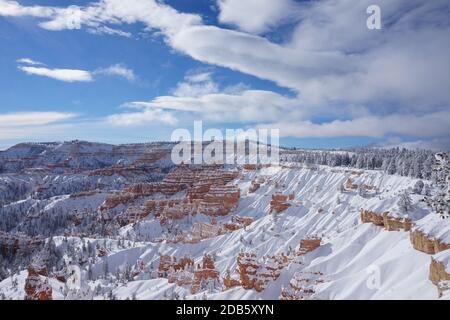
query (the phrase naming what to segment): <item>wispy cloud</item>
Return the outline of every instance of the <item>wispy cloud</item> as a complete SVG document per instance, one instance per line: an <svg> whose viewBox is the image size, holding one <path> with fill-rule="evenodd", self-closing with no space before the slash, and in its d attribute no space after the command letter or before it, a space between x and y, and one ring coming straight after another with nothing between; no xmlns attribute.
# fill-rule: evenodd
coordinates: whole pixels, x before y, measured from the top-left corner
<svg viewBox="0 0 450 320"><path fill-rule="evenodd" d="M35 66L39 66L46 65L42 63L29 58L20 58L15 61L21 64L31 65Z"/></svg>
<svg viewBox="0 0 450 320"><path fill-rule="evenodd" d="M94 81L96 75L118 76L130 81L135 81L137 78L133 70L128 68L122 64L115 64L105 68L100 68L94 71L81 70L77 69L70 69L48 68L43 63L27 58L23 58L16 60L19 64L18 69L30 75L35 75L48 77L57 80L67 82L89 82Z"/></svg>
<svg viewBox="0 0 450 320"><path fill-rule="evenodd" d="M57 80L67 82L88 82L93 81L93 77L89 71L72 69L51 69L43 67L19 66L18 68L24 72L30 75L36 75L48 77Z"/></svg>
<svg viewBox="0 0 450 320"><path fill-rule="evenodd" d="M175 89L172 90L174 95L180 97L197 97L218 92L219 88L217 83L212 80L212 73L208 72L201 72L197 73L190 73L186 75L184 81L178 83Z"/></svg>
<svg viewBox="0 0 450 320"><path fill-rule="evenodd" d="M240 0L217 0L220 9L219 20L220 22L233 25L244 31L257 34L262 33L284 22L287 22L300 16L299 6L292 0L279 0L275 1L271 0L248 0L244 1Z"/></svg>
<svg viewBox="0 0 450 320"><path fill-rule="evenodd" d="M0 140L13 139L20 139L34 137L39 134L45 134L50 135L56 131L60 132L65 128L70 125L69 121L72 120L78 116L77 114L65 112L16 112L14 113L6 113L0 114Z"/></svg>
<svg viewBox="0 0 450 320"><path fill-rule="evenodd" d="M121 64L115 64L105 68L101 68L96 70L94 73L95 74L114 76L117 76L122 77L128 80L129 81L135 81L137 77L136 76L133 70L126 67L125 65Z"/></svg>
<svg viewBox="0 0 450 320"><path fill-rule="evenodd" d="M32 126L44 125L71 119L77 116L77 115L73 113L61 112L17 112L15 113L8 113L0 114L0 127Z"/></svg>
<svg viewBox="0 0 450 320"><path fill-rule="evenodd" d="M178 121L176 117L172 113L164 111L161 109L149 108L144 110L136 112L129 112L111 115L106 118L106 122L112 125L117 126L139 126L157 123L161 123L169 125L175 125Z"/></svg>
<svg viewBox="0 0 450 320"><path fill-rule="evenodd" d="M448 0L425 1L421 0L379 0L382 11L383 30L368 30L366 26L366 9L373 1L328 0L296 2L295 7L299 15L284 41L274 42L263 34L286 21L292 22L292 10L285 9L293 5L293 1L281 0L267 8L267 0L255 1L219 0L219 22L234 26L234 30L204 23L200 15L179 12L163 2L152 0L129 0L125 6L122 0L105 0L93 2L86 5L61 8L45 6L23 6L15 1L0 0L0 15L37 17L40 27L50 30L85 29L91 32L112 25L116 28L133 23L142 23L146 32L157 32L164 37L165 43L173 49L203 63L227 68L274 82L278 85L291 90L296 97L284 96L270 91L244 90L230 94L220 88L205 74L185 78L168 96L160 96L146 102L133 102L141 108L139 112L127 113L127 123L139 122L140 115L148 121L154 121L158 114L164 115L168 123L180 112L190 112L209 118L213 117L243 121L257 119L264 125L283 126L287 134L300 137L309 136L381 136L389 133L425 136L449 135L449 114L442 111L450 108L450 75L448 71L450 51L450 21L447 13L450 7ZM323 110L329 116L339 115L325 123L314 119ZM364 113L344 113L357 104Z"/></svg>

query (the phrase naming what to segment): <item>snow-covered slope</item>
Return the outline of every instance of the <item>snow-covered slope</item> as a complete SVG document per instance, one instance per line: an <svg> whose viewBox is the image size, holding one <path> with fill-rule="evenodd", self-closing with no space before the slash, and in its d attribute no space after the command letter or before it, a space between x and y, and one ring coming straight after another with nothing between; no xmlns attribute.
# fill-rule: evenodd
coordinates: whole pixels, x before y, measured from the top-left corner
<svg viewBox="0 0 450 320"><path fill-rule="evenodd" d="M126 191L125 187L145 180L117 184L118 175L98 178L90 176L85 179L99 179L110 188L90 188L88 192L61 194L40 198L30 197L4 205L1 214L14 213L17 219L2 226L10 235L21 234L30 238L52 235L29 260L20 265L17 255L7 257L9 265L14 274L0 282L0 294L7 298L22 299L26 294L24 287L29 275L24 269L28 263L50 265L52 269L39 276L52 287L53 299L71 298L116 299L169 299L174 298L197 299L278 299L282 297L316 299L438 299L437 286L429 280L431 258L448 265L448 249L436 255L420 251L412 244L411 232L420 230L430 238L448 244L449 220L442 220L421 201L424 195L413 192L419 179L387 174L380 171L288 163L251 168L240 167L237 175L231 182L219 182L239 189L238 204L224 214L212 215L200 211L204 203L219 207L228 200L233 189L222 187L226 195L203 191L205 181L190 180L192 185L186 188L186 177L209 170L205 176L225 176L228 169L207 168L185 169L156 185L149 184ZM369 212L380 218L381 223L362 223L361 212ZM159 201L173 201L165 208L183 208L178 212L158 211ZM70 267L79 270L75 287L68 285ZM406 211L398 201L406 191L410 202ZM71 175L62 175L58 179L51 177L55 188ZM424 193L434 189L430 181L424 180ZM34 186L41 186L46 177L39 176ZM130 223L122 224L123 216L133 217ZM57 257L57 262L50 264L51 257ZM47 225L49 221L55 224L55 229ZM398 222L400 227L386 226ZM32 178L24 174L24 181ZM6 175L1 179L12 179Z"/></svg>

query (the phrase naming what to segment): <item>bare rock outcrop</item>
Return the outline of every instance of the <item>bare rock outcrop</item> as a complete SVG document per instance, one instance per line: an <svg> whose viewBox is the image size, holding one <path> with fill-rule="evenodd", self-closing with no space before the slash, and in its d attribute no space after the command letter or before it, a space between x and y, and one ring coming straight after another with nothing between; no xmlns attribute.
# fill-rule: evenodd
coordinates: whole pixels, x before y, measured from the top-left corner
<svg viewBox="0 0 450 320"><path fill-rule="evenodd" d="M25 281L25 288L24 286L25 294L25 300L52 300L52 288L48 282L48 278L42 279L41 277L42 269L32 265L29 265L27 271L28 271L28 275Z"/></svg>
<svg viewBox="0 0 450 320"><path fill-rule="evenodd" d="M198 266L198 269L194 273L194 280L191 289L191 293L195 293L199 291L203 284L210 282L219 282L219 271L215 270L214 261L211 255L205 254L202 260L202 264Z"/></svg>
<svg viewBox="0 0 450 320"><path fill-rule="evenodd" d="M383 213L383 223L385 230L390 231L400 231L398 230L410 231L412 227L412 223L411 219L407 218L394 217L390 216L388 212L384 212L386 213Z"/></svg>
<svg viewBox="0 0 450 320"><path fill-rule="evenodd" d="M240 197L240 189L233 185L226 185L224 186L212 186L209 191L199 203L198 212L205 215L214 216L222 216L226 215L236 208L238 204Z"/></svg>
<svg viewBox="0 0 450 320"><path fill-rule="evenodd" d="M450 244L443 242L438 239L433 238L429 238L425 233L419 230L413 230L410 234L410 239L414 249L430 254L435 254L445 250L450 249Z"/></svg>
<svg viewBox="0 0 450 320"><path fill-rule="evenodd" d="M300 242L300 246L298 251L296 254L298 255L302 255L315 250L316 248L320 247L321 243L321 238L311 238L309 239L302 239Z"/></svg>
<svg viewBox="0 0 450 320"><path fill-rule="evenodd" d="M450 281L450 273L448 272L447 272L445 264L441 261L435 260L437 259L432 258L431 260L429 278L432 283L436 285L437 285L441 282L446 281Z"/></svg>
<svg viewBox="0 0 450 320"><path fill-rule="evenodd" d="M407 218L395 217L389 214L389 212L378 213L370 210L361 209L360 216L362 223L371 223L377 226L382 226L388 231L398 231L402 230L406 231L410 231L413 225L411 219Z"/></svg>
<svg viewBox="0 0 450 320"><path fill-rule="evenodd" d="M275 211L276 213L280 213L284 211L292 205L288 202L293 200L294 198L294 193L287 195L280 193L275 193L273 194L272 195L272 199L270 203L270 212Z"/></svg>
<svg viewBox="0 0 450 320"><path fill-rule="evenodd" d="M280 297L280 300L298 300L309 299L315 292L315 286L321 283L325 282L323 273L319 272L297 272L291 280L288 287L282 289Z"/></svg>
<svg viewBox="0 0 450 320"><path fill-rule="evenodd" d="M383 214L379 214L375 212L368 210L366 210L362 209L360 215L362 223L371 223L378 226L384 226Z"/></svg>

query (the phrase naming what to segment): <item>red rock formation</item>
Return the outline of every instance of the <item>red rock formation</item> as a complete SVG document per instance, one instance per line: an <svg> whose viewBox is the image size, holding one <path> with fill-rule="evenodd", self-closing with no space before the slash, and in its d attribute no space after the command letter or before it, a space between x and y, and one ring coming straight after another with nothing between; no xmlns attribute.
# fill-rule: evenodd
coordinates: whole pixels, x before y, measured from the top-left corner
<svg viewBox="0 0 450 320"><path fill-rule="evenodd" d="M241 284L244 289L257 289L261 291L259 280L257 275L260 265L257 261L257 258L255 254L247 253L239 253L237 258L238 270Z"/></svg>
<svg viewBox="0 0 450 320"><path fill-rule="evenodd" d="M358 187L358 185L353 183L353 180L349 178L349 180L348 178L344 185L347 190L356 190Z"/></svg>
<svg viewBox="0 0 450 320"><path fill-rule="evenodd" d="M253 218L249 217L233 216L230 223L225 223L224 226L224 230L227 232L232 232L248 226L254 221Z"/></svg>
<svg viewBox="0 0 450 320"><path fill-rule="evenodd" d="M87 191L75 193L70 194L69 198L79 198L92 196L97 194L101 192L98 190L94 190L92 191Z"/></svg>
<svg viewBox="0 0 450 320"><path fill-rule="evenodd" d="M25 281L25 285L24 289L26 294L25 296L25 300L52 300L52 287L48 284L47 279L43 280L42 281L39 271L43 270L34 266L30 265L27 270L28 270L28 276Z"/></svg>
<svg viewBox="0 0 450 320"><path fill-rule="evenodd" d="M116 218L120 226L123 226L134 223L143 219L149 215L150 213L146 206L140 206L136 207L128 207L125 212L117 216Z"/></svg>
<svg viewBox="0 0 450 320"><path fill-rule="evenodd" d="M429 274L429 278L431 282L437 286L438 294L438 298L442 297L444 293L450 289L450 274L444 262L438 260L432 257L430 267Z"/></svg>
<svg viewBox="0 0 450 320"><path fill-rule="evenodd" d="M106 249L102 247L98 249L97 252L97 256L99 257L103 257L107 256L108 253Z"/></svg>
<svg viewBox="0 0 450 320"><path fill-rule="evenodd" d="M236 186L230 185L224 186L212 186L209 191L199 203L198 212L206 215L215 216L222 216L226 215L230 212L237 207L240 197L240 190Z"/></svg>
<svg viewBox="0 0 450 320"><path fill-rule="evenodd" d="M45 243L45 239L41 238L34 238L23 235L15 235L0 231L0 253L4 255L9 255L7 254L15 255L19 248L26 248L30 250L34 250L38 248Z"/></svg>
<svg viewBox="0 0 450 320"><path fill-rule="evenodd" d="M219 272L215 268L213 259L210 255L206 254L203 257L201 267L195 271L194 276L194 280L191 289L191 293L195 294L201 287L202 282L214 281L219 279Z"/></svg>
<svg viewBox="0 0 450 320"><path fill-rule="evenodd" d="M255 254L247 253L240 253L237 258L238 270L241 284L244 289L253 289L259 292L263 291L269 283L276 280L279 276L281 271L289 262L289 257L283 254L283 253L272 256L265 256L262 263L258 262Z"/></svg>
<svg viewBox="0 0 450 320"><path fill-rule="evenodd" d="M375 212L368 210L366 210L362 209L360 215L362 223L371 223L378 226L384 226L383 214L378 214Z"/></svg>
<svg viewBox="0 0 450 320"><path fill-rule="evenodd" d="M114 208L120 205L129 205L139 198L148 196L158 193L166 195L171 195L187 189L187 197L182 199L160 200L151 200L147 202L145 206L133 207L128 207L126 212L117 217L120 225L124 225L135 222L146 217L152 211L162 224L171 219L181 219L190 214L194 215L199 212L205 214L215 216L219 216L227 214L236 207L240 196L239 189L233 186L227 186L226 184L234 179L239 175L238 171L221 170L218 166L208 166L192 167L181 165L166 175L162 182L154 183L141 183L125 188L122 192L110 194L100 208L101 211L106 211Z"/></svg>
<svg viewBox="0 0 450 320"><path fill-rule="evenodd" d="M321 244L321 238L311 238L309 239L302 239L300 242L300 247L297 253L297 255L302 255L312 251L319 247Z"/></svg>
<svg viewBox="0 0 450 320"><path fill-rule="evenodd" d="M397 231L401 230L410 231L412 226L412 221L408 218L404 218L394 217L388 214L390 212L385 212L381 214L368 210L362 209L360 215L362 223L371 223L378 226L384 226L385 230L390 231Z"/></svg>
<svg viewBox="0 0 450 320"><path fill-rule="evenodd" d="M285 195L280 193L276 193L272 194L272 199L270 203L271 208L270 211L275 211L276 213L280 213L282 212L291 206L291 204L287 202L290 201L294 199L294 194Z"/></svg>
<svg viewBox="0 0 450 320"><path fill-rule="evenodd" d="M258 272L258 277L259 281L257 281L258 285L257 290L261 291L265 289L269 283L276 280L280 276L281 270L288 264L289 260L288 256L283 254L266 257L264 262L262 266Z"/></svg>
<svg viewBox="0 0 450 320"><path fill-rule="evenodd" d="M177 284L179 286L183 286L192 285L194 280L193 281L194 276L192 272L188 270L179 270L169 274L168 278L168 282Z"/></svg>
<svg viewBox="0 0 450 320"><path fill-rule="evenodd" d="M307 299L311 297L315 293L314 286L321 283L325 281L321 272L297 272L291 280L287 288L282 288L282 291L280 297L281 300L298 300Z"/></svg>
<svg viewBox="0 0 450 320"><path fill-rule="evenodd" d="M257 191L260 187L261 186L260 183L259 183L256 181L252 181L252 182L249 188L249 193L253 193Z"/></svg>
<svg viewBox="0 0 450 320"><path fill-rule="evenodd" d="M426 234L419 230L415 230L410 233L410 240L414 248L414 249L430 254L435 254L445 250L450 249L450 244L441 241L441 240L429 237Z"/></svg>
<svg viewBox="0 0 450 320"><path fill-rule="evenodd" d="M388 212L384 212L386 213L383 213L383 223L385 230L390 231L400 231L398 230L410 231L412 226L412 221L408 218L398 218L390 216Z"/></svg>
<svg viewBox="0 0 450 320"><path fill-rule="evenodd" d="M260 188L261 184L265 183L265 179L263 178L259 178L252 180L251 184L249 188L249 193L253 193L257 191Z"/></svg>
<svg viewBox="0 0 450 320"><path fill-rule="evenodd" d="M114 208L122 204L127 204L133 201L138 198L138 194L132 193L127 193L117 193L108 195L104 202L100 207L99 209L102 211L106 211Z"/></svg>
<svg viewBox="0 0 450 320"><path fill-rule="evenodd" d="M191 235L193 239L197 239L200 240L214 237L218 235L222 234L221 228L220 227L216 225L212 225L204 223L195 223L192 228Z"/></svg>
<svg viewBox="0 0 450 320"><path fill-rule="evenodd" d="M429 276L430 281L434 284L437 285L441 282L446 281L450 281L450 273L447 272L446 269L445 265L441 262L431 258L431 260Z"/></svg>
<svg viewBox="0 0 450 320"><path fill-rule="evenodd" d="M133 164L126 166L118 165L110 166L110 167L93 170L89 172L88 176L111 176L116 175L125 176L141 174L148 174L154 172L158 172L161 170L156 166L138 164L140 165Z"/></svg>
<svg viewBox="0 0 450 320"><path fill-rule="evenodd" d="M251 171L260 170L258 169L266 168L272 166L269 164L244 164L243 167L244 170Z"/></svg>
<svg viewBox="0 0 450 320"><path fill-rule="evenodd" d="M223 279L223 283L224 287L223 289L224 291L232 288L238 286L240 286L241 282L240 283L239 279L232 278L231 273L228 269L225 276Z"/></svg>
<svg viewBox="0 0 450 320"><path fill-rule="evenodd" d="M185 256L181 258L177 262L177 258L172 256L166 255L161 255L160 257L160 261L158 269L158 273L160 277L163 277L168 276L172 273L180 270L184 270L188 269L193 268L194 264L194 262L190 257L186 256Z"/></svg>

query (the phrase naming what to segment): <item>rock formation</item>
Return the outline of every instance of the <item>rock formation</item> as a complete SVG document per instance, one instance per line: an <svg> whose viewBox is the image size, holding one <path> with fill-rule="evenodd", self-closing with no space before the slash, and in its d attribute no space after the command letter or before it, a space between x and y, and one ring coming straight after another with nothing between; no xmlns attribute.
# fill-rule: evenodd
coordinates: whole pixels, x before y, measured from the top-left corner
<svg viewBox="0 0 450 320"><path fill-rule="evenodd" d="M222 216L226 215L236 208L238 204L240 197L240 190L236 186L230 185L223 186L212 186L207 194L203 198L199 203L198 212L205 215L214 216Z"/></svg>
<svg viewBox="0 0 450 320"><path fill-rule="evenodd" d="M345 183L344 185L347 190L356 190L358 187L358 185L353 183L353 180L349 178L348 178Z"/></svg>
<svg viewBox="0 0 450 320"><path fill-rule="evenodd" d="M203 284L205 284L213 282L214 285L219 279L219 272L215 268L214 261L211 255L205 254L203 257L201 266L199 265L197 270L195 270L194 275L194 280L191 289L191 293L195 293L199 291Z"/></svg>
<svg viewBox="0 0 450 320"><path fill-rule="evenodd" d="M279 193L276 193L272 194L272 199L270 203L270 212L275 211L276 213L280 213L282 212L291 206L291 204L287 201L292 201L294 198L294 194L284 195L286 194Z"/></svg>
<svg viewBox="0 0 450 320"><path fill-rule="evenodd" d="M298 300L309 299L315 293L314 288L315 285L325 282L322 272L297 272L291 280L288 287L282 289L280 297L281 300Z"/></svg>
<svg viewBox="0 0 450 320"><path fill-rule="evenodd" d="M419 230L413 230L410 234L410 239L414 249L430 254L435 254L445 250L450 249L450 244L442 242L439 239L429 238L426 234Z"/></svg>
<svg viewBox="0 0 450 320"><path fill-rule="evenodd" d="M25 281L25 288L24 286L25 294L25 300L52 300L52 288L48 282L48 278L41 279L40 270L42 273L42 268L40 268L30 265L27 270L28 271L28 275Z"/></svg>
<svg viewBox="0 0 450 320"><path fill-rule="evenodd" d="M257 260L256 254L250 253L239 253L238 258L237 256L238 271L240 278L240 283L244 289L254 289L258 291L262 291L261 284L258 278L257 273L260 267L260 265Z"/></svg>
<svg viewBox="0 0 450 320"><path fill-rule="evenodd" d="M296 254L298 255L302 255L312 251L319 247L321 244L321 238L312 238L308 239L303 239L300 241L300 245L299 249Z"/></svg>
<svg viewBox="0 0 450 320"><path fill-rule="evenodd" d="M384 226L383 214L379 214L375 212L368 210L366 210L362 209L360 215L362 223L371 223L378 226Z"/></svg>

